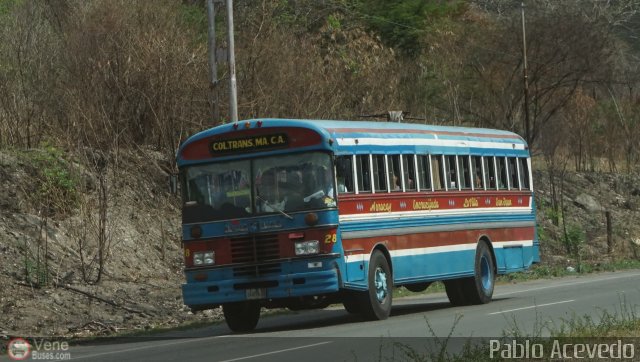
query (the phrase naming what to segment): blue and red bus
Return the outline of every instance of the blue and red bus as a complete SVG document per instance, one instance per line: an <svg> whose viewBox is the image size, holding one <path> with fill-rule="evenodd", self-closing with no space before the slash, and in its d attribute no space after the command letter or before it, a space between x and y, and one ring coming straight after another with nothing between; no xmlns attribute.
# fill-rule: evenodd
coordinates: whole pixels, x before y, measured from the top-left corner
<svg viewBox="0 0 640 362"><path fill-rule="evenodd" d="M317 309L341 302L347 311L375 320L389 317L394 288L403 286L412 291L422 291L435 281L443 281L449 299L453 305L481 304L491 301L496 275L524 270L539 261L539 246L536 234L531 165L527 144L515 133L497 130L381 122L272 119L253 119L215 127L192 136L181 145L177 155L183 198L183 242L186 281L182 287L185 304L195 311L222 306L227 325L235 332L255 329L262 308Z"/></svg>

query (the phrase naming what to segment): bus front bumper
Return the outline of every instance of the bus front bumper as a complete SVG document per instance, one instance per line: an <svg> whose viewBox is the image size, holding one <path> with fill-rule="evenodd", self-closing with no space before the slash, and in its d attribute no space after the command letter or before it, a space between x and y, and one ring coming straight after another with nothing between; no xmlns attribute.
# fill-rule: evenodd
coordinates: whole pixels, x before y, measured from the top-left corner
<svg viewBox="0 0 640 362"><path fill-rule="evenodd" d="M186 282L182 286L184 304L195 310L209 309L224 303L252 300L270 300L284 298L320 295L338 292L340 285L340 280L336 257L319 257L282 261L266 264L247 266L231 265L227 267L220 267L209 269L189 270L185 271Z"/></svg>

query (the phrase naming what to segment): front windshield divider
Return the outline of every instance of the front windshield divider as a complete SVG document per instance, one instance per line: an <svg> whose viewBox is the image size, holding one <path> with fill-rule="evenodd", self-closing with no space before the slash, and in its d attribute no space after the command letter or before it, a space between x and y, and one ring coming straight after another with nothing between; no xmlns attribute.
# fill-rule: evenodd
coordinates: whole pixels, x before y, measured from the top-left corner
<svg viewBox="0 0 640 362"><path fill-rule="evenodd" d="M295 219L292 216L286 213L278 208L272 206L268 201L257 194L256 193L256 198L262 201L268 206L280 213L289 219L291 220Z"/></svg>

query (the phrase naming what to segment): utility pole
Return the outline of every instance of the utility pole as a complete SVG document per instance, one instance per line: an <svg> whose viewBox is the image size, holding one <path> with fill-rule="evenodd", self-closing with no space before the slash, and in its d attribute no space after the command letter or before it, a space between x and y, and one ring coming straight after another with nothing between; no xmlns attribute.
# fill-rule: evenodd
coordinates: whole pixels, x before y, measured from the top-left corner
<svg viewBox="0 0 640 362"><path fill-rule="evenodd" d="M226 0L227 11L228 37L228 59L229 63L230 99L229 98L230 106L230 110L231 122L238 122L237 101L236 78L234 47L233 17L233 0Z"/></svg>
<svg viewBox="0 0 640 362"><path fill-rule="evenodd" d="M530 149L531 147L530 127L529 110L529 93L528 84L527 61L526 41L525 18L525 8L524 1L521 2L522 26L523 52L523 67L524 89L524 96L525 130L525 139Z"/></svg>
<svg viewBox="0 0 640 362"><path fill-rule="evenodd" d="M219 109L218 83L219 81L217 77L216 48L215 21L215 13L214 0L207 0L208 25L209 23L208 32L208 53L210 69L210 93L212 108L213 123L217 122L220 118Z"/></svg>

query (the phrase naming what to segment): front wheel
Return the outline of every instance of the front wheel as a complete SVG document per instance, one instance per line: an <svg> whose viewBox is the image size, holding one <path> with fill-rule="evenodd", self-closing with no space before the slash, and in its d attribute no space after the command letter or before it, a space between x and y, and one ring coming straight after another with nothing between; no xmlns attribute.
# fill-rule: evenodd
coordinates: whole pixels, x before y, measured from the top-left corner
<svg viewBox="0 0 640 362"><path fill-rule="evenodd" d="M388 262L385 256L379 250L375 250L372 255L369 263L368 278L368 291L363 294L362 313L370 319L379 320L387 319L391 311L393 288L393 280L391 270Z"/></svg>
<svg viewBox="0 0 640 362"><path fill-rule="evenodd" d="M343 292L342 302L345 309L348 313L353 314L361 314L362 312L360 297L360 292L350 291Z"/></svg>
<svg viewBox="0 0 640 362"><path fill-rule="evenodd" d="M254 330L257 324L260 316L260 305L255 301L247 301L243 302L225 303L222 307L226 322L229 328L234 332L248 332Z"/></svg>

